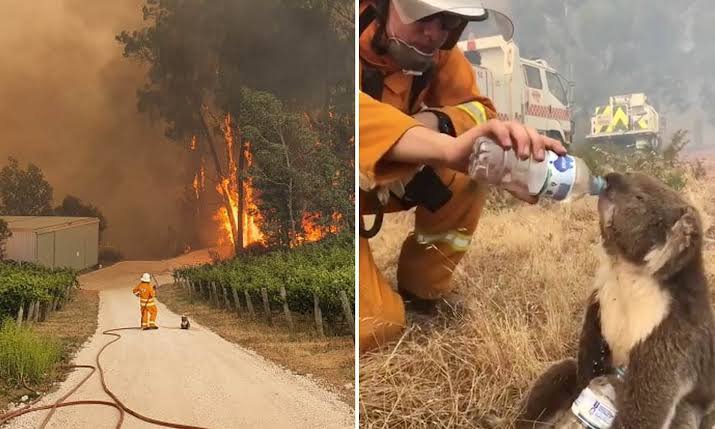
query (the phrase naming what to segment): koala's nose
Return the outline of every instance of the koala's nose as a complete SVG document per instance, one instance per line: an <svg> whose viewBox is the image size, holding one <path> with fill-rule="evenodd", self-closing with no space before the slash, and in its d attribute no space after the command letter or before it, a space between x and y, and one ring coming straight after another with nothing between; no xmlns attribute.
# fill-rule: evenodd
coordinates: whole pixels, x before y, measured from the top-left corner
<svg viewBox="0 0 715 429"><path fill-rule="evenodd" d="M605 190L618 189L623 182L624 176L621 174L616 172L612 172L607 174L604 178L606 182L606 186Z"/></svg>

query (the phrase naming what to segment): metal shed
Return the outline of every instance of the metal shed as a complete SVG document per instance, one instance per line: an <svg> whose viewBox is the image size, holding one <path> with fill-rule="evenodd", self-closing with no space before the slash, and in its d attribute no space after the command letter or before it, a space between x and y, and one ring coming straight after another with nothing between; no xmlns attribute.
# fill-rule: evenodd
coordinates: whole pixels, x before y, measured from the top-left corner
<svg viewBox="0 0 715 429"><path fill-rule="evenodd" d="M67 267L79 270L98 265L99 229L99 219L87 217L25 216L0 216L0 218L7 222L12 235L6 242L5 251L7 259L31 262L50 267Z"/></svg>

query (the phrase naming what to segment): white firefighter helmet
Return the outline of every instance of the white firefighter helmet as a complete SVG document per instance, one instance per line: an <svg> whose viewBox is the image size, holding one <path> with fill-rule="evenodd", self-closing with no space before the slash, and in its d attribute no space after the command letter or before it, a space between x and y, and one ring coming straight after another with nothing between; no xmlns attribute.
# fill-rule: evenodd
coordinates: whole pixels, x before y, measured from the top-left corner
<svg viewBox="0 0 715 429"><path fill-rule="evenodd" d="M482 7L481 1L476 0L392 0L394 6L400 16L403 23L408 24L437 13L445 12L461 16L466 20L475 21L486 19L488 17L488 13L486 9Z"/></svg>
<svg viewBox="0 0 715 429"><path fill-rule="evenodd" d="M147 283L151 282L151 277L149 273L144 273L141 277L141 282L147 282Z"/></svg>
<svg viewBox="0 0 715 429"><path fill-rule="evenodd" d="M501 34L507 41L511 39L514 30L513 23L508 16L496 10L484 8L481 1L477 0L390 0L395 7L401 21L406 24L413 23L434 14L444 13L461 18L462 23L453 28L442 49L450 49L454 47L467 26L477 29L477 33L484 31L496 34Z"/></svg>

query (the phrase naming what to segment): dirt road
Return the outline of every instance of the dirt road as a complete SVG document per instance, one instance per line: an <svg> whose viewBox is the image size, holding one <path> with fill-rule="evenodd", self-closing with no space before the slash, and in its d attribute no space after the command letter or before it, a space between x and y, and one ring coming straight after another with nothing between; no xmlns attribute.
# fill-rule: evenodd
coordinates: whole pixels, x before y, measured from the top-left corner
<svg viewBox="0 0 715 429"><path fill-rule="evenodd" d="M228 342L195 323L188 331L176 329L181 319L161 304L161 289L159 289L158 322L160 329L155 331L124 331L120 341L110 346L103 354L101 360L109 387L127 406L153 418L186 424L212 428L233 428L250 427L273 428L343 428L354 427L353 415L350 407L309 380L289 373L249 351ZM98 350L113 338L100 334L106 329L139 325L139 304L130 291L143 271L155 273L161 284L171 282L170 268L190 262L192 257L166 262L126 262L82 276L80 280L83 288L100 290L99 329L76 357L74 364L93 364ZM58 409L48 428L114 428L119 414L113 408L101 406L80 406ZM102 389L99 378L96 374L68 400L97 399L111 401ZM41 404L50 404L76 385L86 372L79 370L71 374L58 391L45 398ZM36 428L45 416L45 411L16 418L8 427L12 429ZM123 428L154 428L158 427L126 415Z"/></svg>

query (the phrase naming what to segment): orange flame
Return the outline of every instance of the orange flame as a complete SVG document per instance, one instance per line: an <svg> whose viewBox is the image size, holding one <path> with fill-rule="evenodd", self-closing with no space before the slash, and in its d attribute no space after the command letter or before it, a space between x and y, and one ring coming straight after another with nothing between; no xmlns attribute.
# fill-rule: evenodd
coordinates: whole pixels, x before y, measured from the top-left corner
<svg viewBox="0 0 715 429"><path fill-rule="evenodd" d="M192 187L194 191L196 199L198 200L199 198L199 178L197 173L194 177L192 184Z"/></svg>
<svg viewBox="0 0 715 429"><path fill-rule="evenodd" d="M244 243L247 245L254 243L262 243L264 237L258 226L262 219L257 207L255 200L255 190L253 187L252 178L247 178L244 182L244 202L246 207L242 216L244 235ZM253 162L250 150L250 142L247 142L244 154L246 161L246 168L252 167Z"/></svg>
<svg viewBox="0 0 715 429"><path fill-rule="evenodd" d="M243 180L243 187L244 205L243 212L239 214L239 186L237 175L238 165L233 156L234 137L231 125L231 117L227 114L224 120L224 137L226 144L226 151L228 163L228 178L224 178L215 188L220 195L227 195L232 212L233 218L236 222L236 230L238 230L239 221L242 228L243 242L244 246L263 242L263 235L258 226L260 222L260 214L255 203L255 192L250 178ZM220 207L214 217L219 224L222 233L219 237L219 245L235 244L231 219L225 207ZM250 151L250 143L247 143L243 154L246 168L252 166L252 159Z"/></svg>
<svg viewBox="0 0 715 429"><path fill-rule="evenodd" d="M339 230L338 225L342 219L342 214L335 212L331 215L332 225L318 225L319 213L304 213L301 220L301 225L305 234L297 241L302 242L314 242L320 240L329 234L336 234Z"/></svg>
<svg viewBox="0 0 715 429"><path fill-rule="evenodd" d="M192 186L196 198L198 201L200 197L200 193L205 187L205 177L204 160L202 156L201 161L200 170L195 174L192 182ZM196 138L195 135L192 139L192 149L196 148L195 147Z"/></svg>
<svg viewBox="0 0 715 429"><path fill-rule="evenodd" d="M251 177L245 177L240 184L237 175L239 163L234 158L233 150L235 142L231 116L227 114L223 121L222 127L226 148L226 155L228 167L228 175L217 184L215 189L222 197L227 195L233 218L236 222L236 232L242 225L243 243L244 247L256 243L265 244L265 238L260 228L263 218L257 206L257 201L260 196L255 189ZM291 246L318 241L330 234L334 234L339 232L342 215L336 212L331 215L331 222L327 225L320 225L320 214L316 212L307 212L302 215L300 222L303 232L292 238ZM223 203L213 216L219 227L219 235L218 242L219 246L235 245L231 218ZM243 151L244 169L248 169L253 163L250 142L245 142ZM194 190L198 189L199 180L203 189L205 177L204 166L202 158L201 170L194 179ZM242 213L239 212L239 186L243 187L243 204ZM308 113L304 111L304 116L308 124L312 128ZM333 181L337 183L340 176L339 171ZM317 140L314 144L317 148L322 144ZM192 139L192 147L195 147L195 139ZM330 118L334 117L331 111Z"/></svg>

